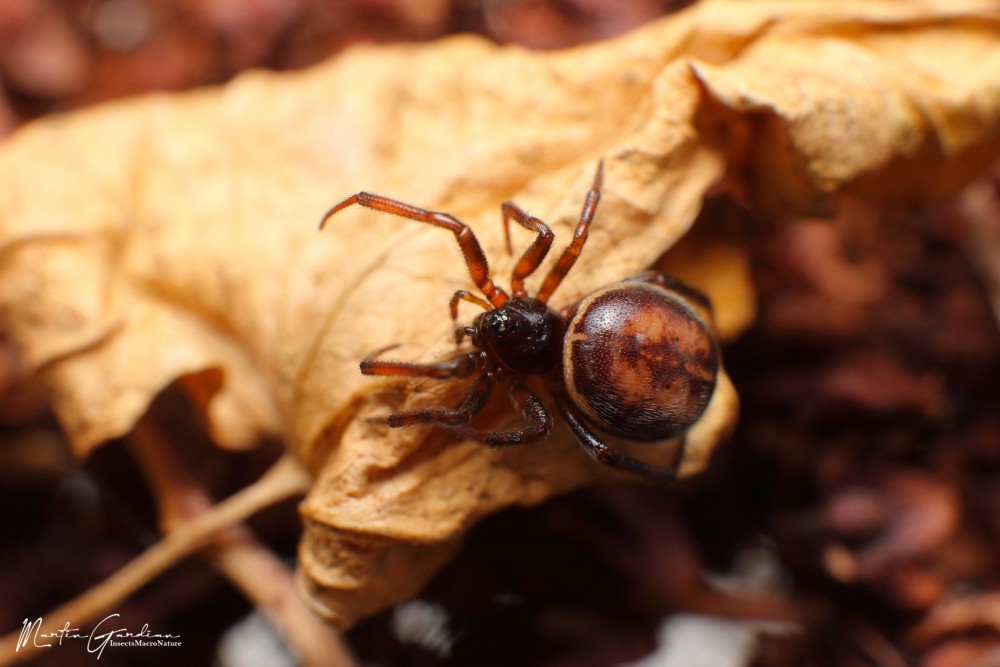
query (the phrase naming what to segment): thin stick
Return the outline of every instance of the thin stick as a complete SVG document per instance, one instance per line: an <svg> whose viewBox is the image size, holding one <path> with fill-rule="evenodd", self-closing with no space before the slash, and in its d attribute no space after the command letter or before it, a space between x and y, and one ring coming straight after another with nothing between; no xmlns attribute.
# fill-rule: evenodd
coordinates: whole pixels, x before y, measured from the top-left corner
<svg viewBox="0 0 1000 667"><path fill-rule="evenodd" d="M241 525L234 525L218 535L211 545L202 550L202 555L206 557L247 596L284 638L305 667L354 667L356 663L338 633L309 609L297 594L291 571L258 540L251 531ZM164 533L170 533L211 510L212 499L158 427L145 419L137 425L129 442L144 472L158 502L161 527Z"/></svg>
<svg viewBox="0 0 1000 667"><path fill-rule="evenodd" d="M77 626L118 605L146 583L181 559L206 546L222 531L238 523L262 509L282 500L305 492L309 485L308 475L291 456L287 455L272 466L258 481L214 506L208 511L170 533L117 572L74 599L49 612L45 616L59 621L70 620ZM33 642L17 650L20 630L0 638L0 665L14 664L30 658L35 650Z"/></svg>

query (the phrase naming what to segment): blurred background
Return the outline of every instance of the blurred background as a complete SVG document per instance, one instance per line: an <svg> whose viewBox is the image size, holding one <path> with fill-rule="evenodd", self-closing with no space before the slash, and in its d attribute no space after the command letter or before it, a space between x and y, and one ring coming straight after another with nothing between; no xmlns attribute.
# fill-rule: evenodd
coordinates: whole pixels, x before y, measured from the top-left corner
<svg viewBox="0 0 1000 667"><path fill-rule="evenodd" d="M0 5L0 137L31 117L152 90L177 90L224 82L243 69L255 67L282 69L301 68L317 62L355 42L424 41L459 32L478 33L500 43L514 43L537 49L553 49L613 36L691 3L664 0L364 0L5 0Z"/></svg>

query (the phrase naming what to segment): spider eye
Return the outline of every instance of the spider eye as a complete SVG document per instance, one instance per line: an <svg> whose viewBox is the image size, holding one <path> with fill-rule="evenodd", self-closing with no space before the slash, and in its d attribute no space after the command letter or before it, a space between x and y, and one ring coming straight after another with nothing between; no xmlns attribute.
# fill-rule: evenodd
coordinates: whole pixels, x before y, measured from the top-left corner
<svg viewBox="0 0 1000 667"><path fill-rule="evenodd" d="M509 335L516 327L514 320L511 315L503 310L495 310L482 314L480 326L485 328L489 335L495 338L503 338Z"/></svg>
<svg viewBox="0 0 1000 667"><path fill-rule="evenodd" d="M506 312L499 312L492 322L493 328L496 333L501 335L507 332L510 327L511 329L511 318Z"/></svg>

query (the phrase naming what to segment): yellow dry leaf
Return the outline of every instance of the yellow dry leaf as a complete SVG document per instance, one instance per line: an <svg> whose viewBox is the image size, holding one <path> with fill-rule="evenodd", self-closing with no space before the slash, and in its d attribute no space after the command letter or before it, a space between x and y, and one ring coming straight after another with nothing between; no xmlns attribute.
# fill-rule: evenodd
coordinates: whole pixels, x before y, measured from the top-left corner
<svg viewBox="0 0 1000 667"><path fill-rule="evenodd" d="M612 281L650 267L690 229L708 189L724 184L773 216L822 211L840 190L915 200L946 194L986 166L1000 143L1000 8L983 0L815 2L709 0L622 38L561 52L535 53L462 36L432 44L355 48L321 66L296 74L248 73L222 88L179 95L153 95L33 124L0 146L0 318L48 387L53 405L80 454L129 431L155 394L178 377L203 406L215 439L226 447L248 446L261 433L280 434L316 477L305 504L299 581L312 604L342 625L415 593L456 547L456 538L479 517L506 505L530 503L613 474L585 457L562 426L544 443L498 452L427 429L388 430L369 419L408 406L455 403L462 383L377 381L358 374L357 362L373 349L400 342L399 359L432 359L453 350L446 300L471 282L448 232L362 210L344 211L320 235L315 226L330 204L361 189L454 214L473 225L503 285L512 266L501 237L499 202L510 198L554 226L558 249L574 225L598 159L606 164L604 197L582 258L552 301L558 307ZM700 230L664 260L713 297L721 337L731 340L754 316L745 253L737 241ZM724 376L705 416L688 434L682 473L699 471L736 419L736 392ZM671 451L643 455L669 461ZM499 404L491 417L508 418Z"/></svg>

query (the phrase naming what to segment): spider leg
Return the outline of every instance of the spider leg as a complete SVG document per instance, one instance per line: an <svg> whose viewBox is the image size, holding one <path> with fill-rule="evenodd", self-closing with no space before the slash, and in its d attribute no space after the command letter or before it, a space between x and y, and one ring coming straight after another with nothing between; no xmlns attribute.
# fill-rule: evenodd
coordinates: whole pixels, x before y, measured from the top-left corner
<svg viewBox="0 0 1000 667"><path fill-rule="evenodd" d="M511 386L510 397L512 402L530 423L525 428L508 430L482 432L465 425L449 427L449 429L468 439L475 440L489 447L496 448L512 446L531 442L546 437L550 432L553 425L553 418L538 396L521 384L517 382Z"/></svg>
<svg viewBox="0 0 1000 667"><path fill-rule="evenodd" d="M376 359L382 353L398 346L394 345L377 350L368 355L360 364L361 373L365 375L418 377L427 377L443 379L468 377L481 367L482 351L474 351L443 362L426 364Z"/></svg>
<svg viewBox="0 0 1000 667"><path fill-rule="evenodd" d="M457 290L450 301L450 311L453 322L457 324L459 303L464 300L476 304L486 310L491 310L492 306L486 301L464 290ZM462 326L458 326L455 330L454 334L456 346L460 345L463 339L468 336L472 336L475 331L475 327Z"/></svg>
<svg viewBox="0 0 1000 667"><path fill-rule="evenodd" d="M524 286L525 278L530 275L537 269L548 253L555 235L548 226L539 219L528 214L514 203L509 201L502 204L504 230L508 251L511 252L510 229L509 223L512 219L526 229L536 232L537 236L525 251L512 271L511 290L513 297L523 297L527 295Z"/></svg>
<svg viewBox="0 0 1000 667"><path fill-rule="evenodd" d="M455 329L454 335L456 346L460 346L465 337L472 337L477 331L476 327L467 326L460 326Z"/></svg>
<svg viewBox="0 0 1000 667"><path fill-rule="evenodd" d="M548 273L536 298L545 304L574 265L587 239L590 225L594 217L600 197L603 174L603 161L600 161L592 186L588 193L572 240L563 252L557 263Z"/></svg>
<svg viewBox="0 0 1000 667"><path fill-rule="evenodd" d="M483 299L472 294L465 290L457 290L450 301L450 311L453 322L458 320L458 307L460 302L464 300L475 304L481 307L485 310L492 310L491 304Z"/></svg>
<svg viewBox="0 0 1000 667"><path fill-rule="evenodd" d="M711 312L712 310L712 304L706 295L701 291L683 282L675 277L667 275L654 271L648 271L641 274L627 278L626 282L640 282L653 284L675 292Z"/></svg>
<svg viewBox="0 0 1000 667"><path fill-rule="evenodd" d="M493 306L498 308L508 301L508 295L492 281L489 275L489 267L484 251L470 227L450 214L432 211L420 208L379 195L366 192L359 192L347 198L330 209L324 216L320 224L321 230L332 216L351 205L357 204L367 208L446 229L453 232L462 252L472 280L482 292Z"/></svg>
<svg viewBox="0 0 1000 667"><path fill-rule="evenodd" d="M595 460L616 470L633 474L658 483L671 483L676 481L678 470L683 454L683 440L674 464L668 468L653 465L625 454L613 448L592 432L569 404L569 399L563 394L556 394L555 397L558 410L580 444Z"/></svg>
<svg viewBox="0 0 1000 667"><path fill-rule="evenodd" d="M390 427L398 428L421 424L433 424L449 428L455 428L470 421L485 405L491 393L496 381L495 375L489 371L480 375L472 385L458 408L446 408L442 407L423 409L394 413L388 416L386 422Z"/></svg>

